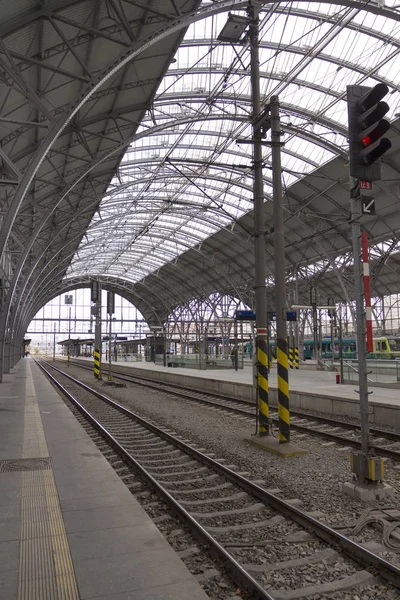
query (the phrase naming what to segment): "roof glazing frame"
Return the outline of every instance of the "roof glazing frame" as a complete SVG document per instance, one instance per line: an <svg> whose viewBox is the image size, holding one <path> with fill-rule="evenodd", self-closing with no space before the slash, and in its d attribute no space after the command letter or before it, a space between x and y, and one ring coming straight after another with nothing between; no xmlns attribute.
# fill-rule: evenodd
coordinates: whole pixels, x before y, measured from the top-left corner
<svg viewBox="0 0 400 600"><path fill-rule="evenodd" d="M132 145L126 155L139 156L130 167L125 159L120 166L118 177L113 183L114 192L104 199L100 210L106 213L123 212L127 218L123 227L132 226L131 243L126 248L136 248L134 236L136 221L128 223L129 205L124 198L115 198L116 190L134 188L141 184L139 174L145 170L147 182L139 193L135 190L139 207L140 195L146 194L154 196L155 206L142 225L142 232L152 228L152 217L162 222L157 235L149 236L148 248L156 238L160 242L152 247L158 256L147 260L148 270L134 266L131 273L124 270L124 277L133 282L140 281L145 273L161 267L159 258L168 239L181 233L187 236L187 244L178 243L175 257L166 248L164 253L165 263L178 257L185 247L198 243L223 227L233 223L251 208L251 154L244 149L229 148L228 135L239 137L248 134L249 94L232 93L227 71L231 78L244 79L249 68L244 61L247 49L245 44L232 51L231 61L219 62L219 69L212 70L211 54L217 51L224 51L231 46L216 41L216 24L212 23L214 37L207 37L211 21L223 22L226 15L218 15L196 23L191 26L177 54L177 63L171 65L164 81L192 79L194 71L189 64L181 66L180 53L190 50L194 59L193 49L213 48L194 63L198 84L186 90L184 83L179 90L176 82L169 93L162 89L162 84L151 108L142 122L143 137ZM325 149L324 162L336 154L344 154L346 150L345 136L346 126L345 121L324 118L324 114L343 101L344 92L329 86L319 86L315 81L297 78L314 59L337 66L338 70L353 68L359 74L350 81L364 82L379 74L379 70L392 56L400 54L400 46L393 32L400 31L397 14L393 24L392 33L384 36L381 29L356 21L361 13L365 22L371 21L371 12L376 14L376 6L368 7L368 12L362 11L359 4L339 2L333 6L311 3L304 10L304 3L281 3L273 15L270 5L266 5L260 24L261 38L261 64L263 50L274 50L277 56L287 54L299 57L299 64L292 66L288 58L288 72L275 73L268 81L278 81L273 93L293 85L308 89L319 88L322 93L331 97L328 107L312 110L282 101L283 118L290 116L291 121L282 127L288 133L287 144L301 136L309 140L309 144ZM93 221L86 234L91 242L83 242L71 263L67 276L100 275L121 276L116 265L122 256L115 239L111 236L107 242L107 257L114 254L114 260L88 268L85 259L86 249L104 250L104 223ZM204 185L203 213L211 210L209 199L218 205L218 200L212 194L222 194L230 200L224 200L223 207L230 215L230 221L214 209L207 222L214 222L214 229L206 228L201 235L201 224L207 220L204 214L189 215L197 234L185 232L184 224L188 222L171 199L165 200L157 189L149 188L149 181L163 181L174 192L172 197L185 198L185 193L198 198L197 180ZM359 38L367 36L378 44L393 45L393 50L378 63L367 69L354 58L349 62L339 55L322 53L344 30ZM263 39L264 29L279 29L278 23L280 18L282 33L292 17L302 22L320 21L315 26L315 32L308 31L302 35L306 41L320 28L321 36L313 40L313 46L283 40L283 32L280 41ZM246 160L248 167L243 169L247 185L238 186L244 195L227 192L228 186L217 188L224 183L211 170L223 172L224 168L213 161L215 155L229 158L224 164L233 173L238 167L236 160ZM302 150L285 149L284 157L290 157L292 166L302 163L306 166L297 172L288 166L286 187L317 166L320 160L309 156L303 162L304 146ZM220 138L220 148L216 154L213 143L191 143L189 138L200 139L202 113L202 125L214 125L213 135ZM207 65L201 63L210 55L209 72L221 74L219 82L207 88L203 86L203 79L207 74ZM170 169L165 167L180 165L181 186L175 192ZM231 128L218 127L229 106L236 108L236 113L227 113L233 121ZM161 219L164 212L170 212L175 221L182 218L181 227L171 230L171 221ZM124 259L125 264L137 265L138 260L130 252ZM265 176L266 198L270 195L270 181ZM210 119L209 107L220 112ZM102 247L95 241L96 229L102 241ZM397 82L387 79L390 88L394 90ZM230 94L217 92L220 87L230 90ZM314 122L314 131L306 130ZM190 158L188 149L194 152L194 158ZM203 176L202 170L207 171L207 181ZM195 156L203 151L205 157ZM192 164L197 161L197 170Z"/></svg>

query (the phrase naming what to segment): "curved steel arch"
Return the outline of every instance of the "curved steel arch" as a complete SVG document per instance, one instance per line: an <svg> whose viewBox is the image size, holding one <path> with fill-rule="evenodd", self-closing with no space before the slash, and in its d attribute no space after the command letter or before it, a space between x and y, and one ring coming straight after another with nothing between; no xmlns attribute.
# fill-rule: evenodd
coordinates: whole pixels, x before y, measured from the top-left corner
<svg viewBox="0 0 400 600"><path fill-rule="evenodd" d="M202 19L236 7L247 5L243 0L222 0L215 5L201 9L183 17L175 18L173 23L166 27L164 26L144 39L137 42L126 52L111 62L107 68L89 83L69 109L67 114L62 114L51 126L47 134L41 143L22 178L5 218L0 233L0 262L2 259L4 250L18 211L37 171L55 141L80 109L100 87L134 58L166 37L184 28L193 23Z"/></svg>
<svg viewBox="0 0 400 600"><path fill-rule="evenodd" d="M362 7L360 3L355 2L349 3L338 2L338 4L342 4L340 5L346 4L351 5L355 7L360 8ZM237 6L241 3L235 3L234 2L235 6ZM243 3L242 3L243 5L245 4ZM231 4L233 4L232 2Z"/></svg>
<svg viewBox="0 0 400 600"><path fill-rule="evenodd" d="M69 115L63 116L55 122L37 152L36 159L32 160L30 166L22 180L9 211L7 213L3 229L0 233L0 257L1 257L12 225L15 219L16 213L31 182L46 153L51 147L55 140L80 108L101 85L106 81L117 71L124 66L138 54L169 34L207 16L221 12L234 7L241 8L246 2L232 0L231 2L222 1L214 6L202 9L183 19L176 19L175 24L152 35L140 46L128 51L116 64L112 64L106 71L99 75L96 82L90 82L86 91L82 93L71 109ZM338 2L338 4L353 6L357 8L364 8L361 4L354 2ZM393 11L389 11L386 16L399 16ZM374 6L369 6L369 11L374 12Z"/></svg>
<svg viewBox="0 0 400 600"><path fill-rule="evenodd" d="M30 251L34 241L32 238L36 239L38 233L41 229L43 225L43 223L41 223L38 227L38 232L37 230L36 235L32 236L31 241L31 242L25 250L27 256ZM21 257L20 265L21 263L22 265L25 261L25 257ZM52 210L53 213L56 207L54 206ZM11 296L10 294L9 299L11 302ZM114 148L113 152L117 151ZM100 160L95 163L101 162L101 160ZM107 156L111 153L107 153L107 155L105 156ZM87 209L87 207L85 207L85 212ZM242 186L246 188L248 187L246 186ZM15 286L13 288L15 291ZM15 284L16 286L16 282L15 280Z"/></svg>

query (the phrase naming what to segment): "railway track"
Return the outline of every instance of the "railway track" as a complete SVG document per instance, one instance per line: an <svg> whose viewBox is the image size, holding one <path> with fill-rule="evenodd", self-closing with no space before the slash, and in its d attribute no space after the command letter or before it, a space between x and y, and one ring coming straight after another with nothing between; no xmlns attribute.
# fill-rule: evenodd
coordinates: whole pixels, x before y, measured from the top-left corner
<svg viewBox="0 0 400 600"><path fill-rule="evenodd" d="M376 554L369 548L358 544L261 487L257 484L175 436L51 365L38 363L50 379L119 455L124 463L139 473L191 530L194 536L222 561L235 583L256 599L268 600L327 599L334 593L352 591L366 585L373 592L374 587L385 588L385 598L395 598L399 595L390 584L400 588L400 569ZM79 400L59 382L58 377L67 378L69 388L76 387L80 396ZM48 371L49 366L58 374L56 378Z"/></svg>
<svg viewBox="0 0 400 600"><path fill-rule="evenodd" d="M255 407L247 400L210 393L175 384L166 384L144 377L113 370L113 377L125 382L143 386L177 396L189 401L249 418L255 420ZM321 415L313 415L297 410L291 409L291 429L300 433L316 436L361 450L361 438L360 425ZM370 427L370 447L374 449L376 454L400 462L400 434L395 432L373 427ZM75 360L72 364L81 368L92 371L92 368ZM274 407L270 407L272 421L277 421L277 411Z"/></svg>

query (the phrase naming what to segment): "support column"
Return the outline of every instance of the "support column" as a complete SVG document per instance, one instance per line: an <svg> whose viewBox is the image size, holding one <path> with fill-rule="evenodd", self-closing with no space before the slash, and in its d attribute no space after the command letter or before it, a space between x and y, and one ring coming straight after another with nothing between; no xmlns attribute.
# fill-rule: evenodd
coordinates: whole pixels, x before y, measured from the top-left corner
<svg viewBox="0 0 400 600"><path fill-rule="evenodd" d="M281 135L279 109L279 96L272 96L270 101L271 119L272 170L273 180L273 212L274 234L275 282L276 316L277 346L278 399L279 439L279 443L286 443L290 441L289 384L288 379L288 361L287 338L286 309L285 255L285 248L283 214L282 197L281 164Z"/></svg>
<svg viewBox="0 0 400 600"><path fill-rule="evenodd" d="M253 138L253 165L254 177L253 181L254 213L255 263L255 287L256 337L257 367L257 385L259 436L269 436L268 374L267 321L266 271L265 250L265 221L262 164L262 138L261 125L259 121L261 112L260 90L259 53L259 2L249 2L248 14L250 21L249 33L251 49L251 79Z"/></svg>
<svg viewBox="0 0 400 600"><path fill-rule="evenodd" d="M235 317L234 324L234 367L235 371L238 371L238 334L237 321Z"/></svg>
<svg viewBox="0 0 400 600"><path fill-rule="evenodd" d="M4 356L3 369L3 373L8 374L10 370L10 341L6 339L4 345Z"/></svg>

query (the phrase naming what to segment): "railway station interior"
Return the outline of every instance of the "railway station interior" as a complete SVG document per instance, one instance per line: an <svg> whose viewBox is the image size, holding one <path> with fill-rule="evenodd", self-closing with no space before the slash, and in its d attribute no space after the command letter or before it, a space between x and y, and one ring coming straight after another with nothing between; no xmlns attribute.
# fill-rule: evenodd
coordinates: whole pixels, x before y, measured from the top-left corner
<svg viewBox="0 0 400 600"><path fill-rule="evenodd" d="M400 7L396 0L316 2L241 0L0 0L0 600L399 600L400 594Z"/></svg>

